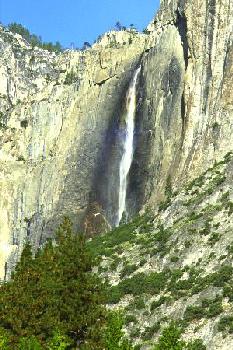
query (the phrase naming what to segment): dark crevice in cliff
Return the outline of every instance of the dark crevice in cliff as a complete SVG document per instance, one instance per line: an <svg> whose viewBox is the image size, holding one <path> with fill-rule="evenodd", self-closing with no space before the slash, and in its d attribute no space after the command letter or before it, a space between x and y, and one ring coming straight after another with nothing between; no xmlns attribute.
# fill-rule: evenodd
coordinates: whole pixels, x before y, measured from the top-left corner
<svg viewBox="0 0 233 350"><path fill-rule="evenodd" d="M180 35L182 44L183 46L184 59L185 65L185 69L187 69L188 63L188 55L189 49L187 35L187 20L183 10L182 7L178 7L177 11L176 12L177 17L176 22L175 24L177 28Z"/></svg>
<svg viewBox="0 0 233 350"><path fill-rule="evenodd" d="M226 52L223 65L223 71L224 75L227 70L227 67L229 63L229 59L230 51L231 51L233 47L233 43L231 43L231 41L230 37L229 37L227 45Z"/></svg>
<svg viewBox="0 0 233 350"><path fill-rule="evenodd" d="M206 75L205 88L203 92L203 113L206 113L207 109L208 99L209 95L210 83L212 79L212 69L211 62L212 58L213 36L214 28L214 24L216 13L216 0L206 0L206 4L207 12L205 27L206 25L206 51L208 59L208 62L206 68Z"/></svg>
<svg viewBox="0 0 233 350"><path fill-rule="evenodd" d="M181 110L182 126L182 144L184 140L185 130L185 126L186 122L185 124L186 119L185 118L186 112L185 97L184 93L183 91L181 98Z"/></svg>
<svg viewBox="0 0 233 350"><path fill-rule="evenodd" d="M117 76L115 75L117 74L110 76L98 82L94 82L94 85L102 86L104 84L109 80Z"/></svg>

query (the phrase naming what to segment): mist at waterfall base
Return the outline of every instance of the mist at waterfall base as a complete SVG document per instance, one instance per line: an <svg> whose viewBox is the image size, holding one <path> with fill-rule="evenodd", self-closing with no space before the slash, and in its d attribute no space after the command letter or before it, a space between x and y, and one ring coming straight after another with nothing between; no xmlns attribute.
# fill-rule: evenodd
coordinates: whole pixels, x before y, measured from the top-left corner
<svg viewBox="0 0 233 350"><path fill-rule="evenodd" d="M122 146L122 156L120 160L119 175L119 190L118 213L116 225L117 227L125 214L127 219L126 203L127 185L127 179L132 162L133 158L134 148L134 138L135 120L135 116L137 104L137 82L139 74L141 70L141 65L135 72L130 84L126 97L126 110L124 124L121 128L121 132L123 137L121 138Z"/></svg>

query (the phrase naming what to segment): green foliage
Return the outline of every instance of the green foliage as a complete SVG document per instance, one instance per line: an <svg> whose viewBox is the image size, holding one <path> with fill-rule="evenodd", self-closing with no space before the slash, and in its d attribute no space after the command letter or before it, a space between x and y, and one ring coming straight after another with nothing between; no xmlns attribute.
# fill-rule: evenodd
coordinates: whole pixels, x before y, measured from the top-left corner
<svg viewBox="0 0 233 350"><path fill-rule="evenodd" d="M200 306L195 306L191 305L186 308L184 316L184 320L189 322L195 319L200 319L204 317L209 318L215 317L223 312L222 301L222 297L216 296L216 298L212 300L206 299L202 300L202 302Z"/></svg>
<svg viewBox="0 0 233 350"><path fill-rule="evenodd" d="M206 220L204 228L203 228L198 232L202 235L209 235L211 231L211 226L208 220L207 222Z"/></svg>
<svg viewBox="0 0 233 350"><path fill-rule="evenodd" d="M226 316L222 316L218 324L218 331L226 331L231 334L233 334L233 317L232 315L228 315Z"/></svg>
<svg viewBox="0 0 233 350"><path fill-rule="evenodd" d="M156 322L155 324L150 327L146 327L144 333L143 331L142 336L143 340L150 340L154 335L156 333L160 330L160 322Z"/></svg>
<svg viewBox="0 0 233 350"><path fill-rule="evenodd" d="M175 263L179 261L179 257L177 256L172 256L170 260L171 262Z"/></svg>
<svg viewBox="0 0 233 350"><path fill-rule="evenodd" d="M55 332L52 339L49 341L48 346L48 350L64 350L68 348L72 343L70 339L67 336L61 335L59 331L57 332Z"/></svg>
<svg viewBox="0 0 233 350"><path fill-rule="evenodd" d="M212 275L213 285L217 287L223 287L225 282L228 282L233 276L233 267L230 265L224 265L220 267L220 268L217 272Z"/></svg>
<svg viewBox="0 0 233 350"><path fill-rule="evenodd" d="M130 323L137 323L137 319L134 315L130 314L127 314L125 318L125 324L128 325Z"/></svg>
<svg viewBox="0 0 233 350"><path fill-rule="evenodd" d="M19 344L17 345L17 349L20 350L41 350L43 349L41 345L38 341L34 336L30 336L32 337L24 337L19 340Z"/></svg>
<svg viewBox="0 0 233 350"><path fill-rule="evenodd" d="M70 72L67 72L64 82L64 84L69 85L70 85L76 82L77 81L77 77L73 69L73 67Z"/></svg>
<svg viewBox="0 0 233 350"><path fill-rule="evenodd" d="M228 201L226 205L226 209L228 209L228 216L232 215L233 211L233 202L229 201Z"/></svg>
<svg viewBox="0 0 233 350"><path fill-rule="evenodd" d="M147 213L141 216L136 216L132 221L127 224L123 224L104 235L95 236L88 244L93 255L99 256L101 255L110 256L115 253L119 248L120 252L122 249L121 245L122 245L126 242L136 242L137 239L136 230L140 232L140 234L149 233L153 228L153 221L149 213Z"/></svg>
<svg viewBox="0 0 233 350"><path fill-rule="evenodd" d="M171 297L161 296L157 301L153 301L150 306L150 310L151 312L155 310L155 309L159 307L165 303L171 300Z"/></svg>
<svg viewBox="0 0 233 350"><path fill-rule="evenodd" d="M158 343L157 343L153 349L154 350L206 350L206 347L200 339L195 339L195 340L188 343L184 342L181 338L182 332L182 328L178 327L173 321L168 327L164 329Z"/></svg>
<svg viewBox="0 0 233 350"><path fill-rule="evenodd" d="M25 161L25 158L24 157L20 155L19 157L18 155L17 161Z"/></svg>
<svg viewBox="0 0 233 350"><path fill-rule="evenodd" d="M71 344L81 341L80 349L103 349L104 345L103 332L106 322L106 309L102 305L106 303L103 282L91 272L95 262L86 246L85 239L82 235L75 235L72 231L72 226L69 220L65 219L57 232L56 245L49 241L42 250L37 253L35 259L33 259L30 245L26 243L21 259L16 268L11 281L1 286L0 305L0 327L9 331L9 342L13 349L20 338L26 338L21 341L33 342L31 337L35 336L44 349L54 336L54 330L58 330L58 335L54 338L54 342L59 340L61 349L69 337Z"/></svg>
<svg viewBox="0 0 233 350"><path fill-rule="evenodd" d="M132 346L131 345L127 339L123 339L124 334L122 330L122 328L124 324L124 320L123 316L121 312L110 312L108 316L108 319L107 328L105 332L105 340L106 348L109 350L133 350Z"/></svg>
<svg viewBox="0 0 233 350"><path fill-rule="evenodd" d="M203 310L202 306L193 306L191 305L186 308L184 316L184 320L189 321L191 321L195 319L200 319L204 317L205 315L205 310Z"/></svg>
<svg viewBox="0 0 233 350"><path fill-rule="evenodd" d="M220 240L220 234L217 232L213 232L208 241L208 243L211 247Z"/></svg>
<svg viewBox="0 0 233 350"><path fill-rule="evenodd" d="M13 22L15 23L11 23L8 25L8 29L14 33L16 33L22 36L28 43L32 45L32 47L38 46L38 47L42 48L51 52L55 52L57 53L62 51L61 43L57 42L54 44L50 42L43 42L41 38L41 37L38 36L29 32L29 30L20 24Z"/></svg>
<svg viewBox="0 0 233 350"><path fill-rule="evenodd" d="M10 350L9 341L9 335L7 331L3 328L0 328L0 349L6 350Z"/></svg>
<svg viewBox="0 0 233 350"><path fill-rule="evenodd" d="M218 122L214 122L212 126L213 130L214 131L218 131L220 126Z"/></svg>
<svg viewBox="0 0 233 350"><path fill-rule="evenodd" d="M4 113L0 111L0 129L6 129L7 127L7 117L8 116L4 115Z"/></svg>
<svg viewBox="0 0 233 350"><path fill-rule="evenodd" d="M185 248L188 249L192 244L190 240L186 240L184 243Z"/></svg>
<svg viewBox="0 0 233 350"><path fill-rule="evenodd" d="M195 340L187 344L187 350L206 350L206 346L203 343L201 339L195 339Z"/></svg>
<svg viewBox="0 0 233 350"><path fill-rule="evenodd" d="M180 339L181 337L182 332L181 328L177 327L175 323L171 323L168 327L163 330L162 334L159 339L158 343L155 346L153 350L183 350L185 346L185 342Z"/></svg>
<svg viewBox="0 0 233 350"><path fill-rule="evenodd" d="M141 297L136 297L127 307L128 310L140 310L145 308L145 303L143 298Z"/></svg>
<svg viewBox="0 0 233 350"><path fill-rule="evenodd" d="M147 28L145 28L144 30L143 28L143 33L147 35L151 34L150 33L150 30L149 32Z"/></svg>
<svg viewBox="0 0 233 350"><path fill-rule="evenodd" d="M137 266L134 264L127 264L122 270L120 276L121 279L128 275L132 274L133 272L137 270Z"/></svg>
<svg viewBox="0 0 233 350"><path fill-rule="evenodd" d="M149 273L151 274L138 273L129 278L123 280L116 286L111 287L109 294L109 303L117 303L124 295L129 294L135 295L140 295L144 293L155 294L159 293L165 286L167 281L168 275L167 271L159 273L155 272Z"/></svg>
<svg viewBox="0 0 233 350"><path fill-rule="evenodd" d="M169 198L167 199L164 201L162 201L159 205L159 209L158 207L159 212L164 211L168 208L171 203L171 199Z"/></svg>
<svg viewBox="0 0 233 350"><path fill-rule="evenodd" d="M26 129L28 125L28 120L25 119L20 122L20 126Z"/></svg>
<svg viewBox="0 0 233 350"><path fill-rule="evenodd" d="M224 297L228 297L229 301L232 302L233 302L233 287L231 282L230 284L226 284L223 288L223 295Z"/></svg>

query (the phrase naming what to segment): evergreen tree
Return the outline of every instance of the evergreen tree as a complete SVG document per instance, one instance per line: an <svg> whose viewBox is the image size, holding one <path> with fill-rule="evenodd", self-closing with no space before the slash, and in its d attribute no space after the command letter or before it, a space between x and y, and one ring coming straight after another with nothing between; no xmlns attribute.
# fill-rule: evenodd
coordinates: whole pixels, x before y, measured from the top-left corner
<svg viewBox="0 0 233 350"><path fill-rule="evenodd" d="M17 266L10 282L4 284L1 289L0 302L0 327L8 331L11 349L19 349L19 341L32 342L33 336L44 348L48 348L48 344L54 336L54 331L65 339L69 339L74 349L78 343L80 349L96 350L104 348L104 340L103 331L106 321L105 295L102 281L92 273L93 259L86 247L84 235L73 235L71 222L66 218L58 231L55 245L50 240L36 255L33 260L30 245L26 244L20 261Z"/></svg>
<svg viewBox="0 0 233 350"><path fill-rule="evenodd" d="M107 327L105 333L105 341L106 349L109 350L132 350L133 348L127 339L124 339L124 334L122 330L123 324L124 326L124 321L123 314L120 312L111 312L108 314L108 318Z"/></svg>

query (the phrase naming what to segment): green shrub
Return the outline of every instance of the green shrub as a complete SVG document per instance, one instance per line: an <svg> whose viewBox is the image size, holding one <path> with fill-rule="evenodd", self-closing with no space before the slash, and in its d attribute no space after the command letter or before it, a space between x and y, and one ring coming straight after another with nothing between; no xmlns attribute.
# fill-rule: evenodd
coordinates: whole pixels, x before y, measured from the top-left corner
<svg viewBox="0 0 233 350"><path fill-rule="evenodd" d="M208 299L204 299L201 304L201 306L193 306L191 305L186 308L184 316L184 320L189 322L195 319L200 319L205 317L210 318L214 317L218 315L223 312L222 303L222 297L218 296L217 296L212 300Z"/></svg>
<svg viewBox="0 0 233 350"><path fill-rule="evenodd" d="M195 340L187 344L187 350L206 350L206 346L203 343L201 339L195 339Z"/></svg>
<svg viewBox="0 0 233 350"><path fill-rule="evenodd" d="M171 176L170 174L167 178L166 183L165 190L165 194L168 200L169 199L172 197L172 185L171 180Z"/></svg>
<svg viewBox="0 0 233 350"><path fill-rule="evenodd" d="M203 306L195 306L189 305L191 306L187 306L187 307L184 314L184 320L189 322L195 319L197 319L197 320L202 318L205 317L205 310L201 307Z"/></svg>
<svg viewBox="0 0 233 350"><path fill-rule="evenodd" d="M233 302L233 287L231 283L230 285L228 284L224 286L223 289L223 295L224 297L228 297L230 302Z"/></svg>
<svg viewBox="0 0 233 350"><path fill-rule="evenodd" d="M107 349L110 350L133 350L133 348L128 340L123 338L124 334L122 328L124 324L124 318L122 312L110 312L108 316L107 328L105 331L105 344Z"/></svg>
<svg viewBox="0 0 233 350"><path fill-rule="evenodd" d="M2 328L0 328L0 349L6 350L10 350L9 341L9 335L6 329Z"/></svg>
<svg viewBox="0 0 233 350"><path fill-rule="evenodd" d="M233 202L229 201L226 206L226 209L228 209L228 216L232 215L233 211Z"/></svg>
<svg viewBox="0 0 233 350"><path fill-rule="evenodd" d="M179 261L179 257L177 256L172 256L170 259L171 262L175 263Z"/></svg>
<svg viewBox="0 0 233 350"><path fill-rule="evenodd" d="M125 277L126 276L131 274L137 270L137 266L135 264L129 265L131 264L127 264L122 270L120 276L121 279Z"/></svg>
<svg viewBox="0 0 233 350"><path fill-rule="evenodd" d="M211 247L212 246L220 240L220 234L216 232L214 232L210 237L208 241L208 243Z"/></svg>
<svg viewBox="0 0 233 350"><path fill-rule="evenodd" d="M70 85L76 82L77 81L77 77L73 69L73 67L70 72L67 72L64 82L64 84L69 85Z"/></svg>
<svg viewBox="0 0 233 350"><path fill-rule="evenodd" d="M220 201L221 202L224 204L228 201L229 197L229 191L225 192L223 192L225 193L221 196Z"/></svg>
<svg viewBox="0 0 233 350"><path fill-rule="evenodd" d="M171 300L171 297L161 296L157 301L153 301L150 306L150 310L151 312L155 310L155 309L159 307L165 303Z"/></svg>
<svg viewBox="0 0 233 350"><path fill-rule="evenodd" d="M144 266L147 262L147 259L143 258L144 259L140 260L140 264L139 265L140 267Z"/></svg>
<svg viewBox="0 0 233 350"><path fill-rule="evenodd" d="M143 298L141 297L136 297L127 307L128 310L140 310L145 308L145 303Z"/></svg>
<svg viewBox="0 0 233 350"><path fill-rule="evenodd" d="M185 346L185 342L181 340L182 329L178 327L175 323L171 323L168 327L164 329L161 336L160 337L158 342L153 349L154 350L183 350Z"/></svg>
<svg viewBox="0 0 233 350"><path fill-rule="evenodd" d="M185 248L188 249L192 244L190 240L186 240L184 243Z"/></svg>
<svg viewBox="0 0 233 350"><path fill-rule="evenodd" d="M21 338L18 345L18 349L21 350L41 350L43 349L41 345L36 338L32 336L32 337L25 338ZM51 349L52 350L56 348L49 348L49 350ZM60 350L60 348L57 347L56 349ZM61 347L61 350L66 349L65 348L62 349Z"/></svg>
<svg viewBox="0 0 233 350"><path fill-rule="evenodd" d="M227 316L222 316L218 324L218 331L226 331L232 334L233 332L233 316L229 315Z"/></svg>
<svg viewBox="0 0 233 350"><path fill-rule="evenodd" d="M212 260L212 259L216 258L216 253L212 252L209 254L208 260Z"/></svg>
<svg viewBox="0 0 233 350"><path fill-rule="evenodd" d="M14 33L16 33L20 35L33 47L37 46L52 52L56 52L57 53L62 51L61 43L57 42L54 44L50 42L43 42L39 36L30 33L29 30L20 24L13 22L15 23L11 23L8 25L8 29Z"/></svg>
<svg viewBox="0 0 233 350"><path fill-rule="evenodd" d="M58 331L59 332L54 332L54 334L51 340L49 341L48 346L48 350L65 350L71 347L69 346L73 344L72 343L71 340L67 337L63 335Z"/></svg>
<svg viewBox="0 0 233 350"><path fill-rule="evenodd" d="M142 334L142 339L145 340L150 340L154 335L156 333L160 330L160 322L156 322L153 326L149 327L146 327L144 332Z"/></svg>
<svg viewBox="0 0 233 350"><path fill-rule="evenodd" d="M134 274L131 278L127 278L123 280L116 286L111 287L109 293L110 299L109 297L109 302L113 303L113 298L117 303L120 299L120 298L127 294L131 294L135 296L140 295L146 293L154 295L159 293L163 289L165 288L169 275L169 271L165 271L160 273L154 272L149 274L141 273ZM114 298L111 296L114 295Z"/></svg>
<svg viewBox="0 0 233 350"><path fill-rule="evenodd" d="M209 235L211 231L211 226L208 220L207 222L206 220L204 228L203 228L198 232L202 235Z"/></svg>
<svg viewBox="0 0 233 350"><path fill-rule="evenodd" d="M217 287L223 287L225 283L226 282L227 282L232 278L233 274L233 267L230 265L224 265L220 267L220 268L217 272L213 274L211 278L213 281L213 285Z"/></svg>
<svg viewBox="0 0 233 350"><path fill-rule="evenodd" d="M219 300L218 302L214 302L210 304L208 309L206 313L207 318L211 318L216 316L222 313L223 311L222 303Z"/></svg>
<svg viewBox="0 0 233 350"><path fill-rule="evenodd" d="M26 120L22 120L20 123L21 127L26 128L27 128L28 124L28 120L24 119Z"/></svg>
<svg viewBox="0 0 233 350"><path fill-rule="evenodd" d="M137 319L134 315L130 314L127 314L125 317L125 324L128 325L130 323L137 323Z"/></svg>

